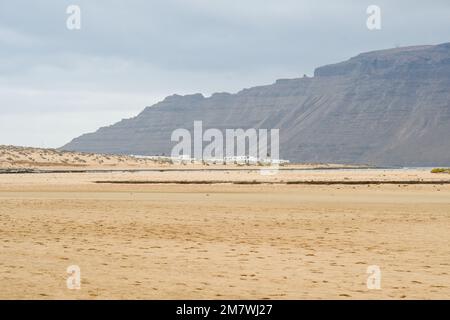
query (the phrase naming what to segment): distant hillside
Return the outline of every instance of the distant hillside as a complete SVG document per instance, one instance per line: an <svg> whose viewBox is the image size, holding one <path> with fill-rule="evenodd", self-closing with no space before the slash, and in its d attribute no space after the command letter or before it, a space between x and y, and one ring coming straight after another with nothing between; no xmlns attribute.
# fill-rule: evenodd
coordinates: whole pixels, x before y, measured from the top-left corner
<svg viewBox="0 0 450 320"><path fill-rule="evenodd" d="M96 132L83 135L64 146L63 149L92 152L148 155L169 154L174 144L170 140L171 132L177 128L192 129L194 120L203 120L204 128L280 128L281 156L292 161L334 163L362 163L374 165L425 166L450 165L450 74L450 43L433 46L421 46L401 48L364 53L340 63L317 68L313 78L287 79L279 80L273 84L243 90L236 94L219 93L207 98L199 94L183 96L174 95L146 109L137 116L100 129Z"/></svg>

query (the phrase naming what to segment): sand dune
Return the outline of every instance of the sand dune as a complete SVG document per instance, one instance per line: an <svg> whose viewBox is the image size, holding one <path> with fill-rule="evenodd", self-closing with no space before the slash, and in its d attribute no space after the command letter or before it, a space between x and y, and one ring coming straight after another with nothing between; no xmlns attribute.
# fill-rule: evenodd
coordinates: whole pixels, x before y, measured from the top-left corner
<svg viewBox="0 0 450 320"><path fill-rule="evenodd" d="M79 169L105 168L128 167L144 167L157 164L161 166L162 162L153 161L149 159L140 159L133 157L121 155L114 155L74 152L62 151L54 149L47 149L26 147L8 146L0 146L0 168L37 168L70 169L68 168Z"/></svg>
<svg viewBox="0 0 450 320"><path fill-rule="evenodd" d="M19 172L27 170L44 171L67 171L112 170L137 170L154 169L158 170L181 169L185 170L192 169L243 169L247 168L257 170L264 168L258 165L235 164L233 163L224 164L194 163L173 163L168 157L162 156L150 157L143 157L123 155L74 152L52 149L10 146L0 146L0 173L5 170L18 169ZM306 163L302 164L284 164L280 167L285 169L324 168L364 168L368 166L362 165L328 164L313 163Z"/></svg>

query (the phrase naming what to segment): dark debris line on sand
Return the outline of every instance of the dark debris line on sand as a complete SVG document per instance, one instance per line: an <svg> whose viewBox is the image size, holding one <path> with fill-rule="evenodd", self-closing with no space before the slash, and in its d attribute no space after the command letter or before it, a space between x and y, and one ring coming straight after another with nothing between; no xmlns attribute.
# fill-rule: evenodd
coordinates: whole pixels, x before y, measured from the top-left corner
<svg viewBox="0 0 450 320"><path fill-rule="evenodd" d="M191 168L187 169L173 168L155 168L133 169L86 169L82 170L78 169L57 169L53 170L49 169L19 168L14 168L0 169L0 174L22 174L31 173L35 174L42 173L99 173L124 172L196 172L237 171L259 171L265 168L263 167L256 167L252 168L210 168L206 169L202 168ZM328 170L356 170L379 169L388 169L390 168L374 167L365 167L357 166L355 167L323 167L303 168L276 168L280 171L305 171ZM266 168L270 170L270 166Z"/></svg>
<svg viewBox="0 0 450 320"><path fill-rule="evenodd" d="M215 180L169 180L165 181L151 180L120 180L114 181L106 180L104 181L94 181L95 183L102 184L238 184L247 185L270 184L302 185L380 185L384 184L409 185L450 185L450 180L440 181L395 181L391 180L381 181L289 181L285 182L273 181L237 181Z"/></svg>

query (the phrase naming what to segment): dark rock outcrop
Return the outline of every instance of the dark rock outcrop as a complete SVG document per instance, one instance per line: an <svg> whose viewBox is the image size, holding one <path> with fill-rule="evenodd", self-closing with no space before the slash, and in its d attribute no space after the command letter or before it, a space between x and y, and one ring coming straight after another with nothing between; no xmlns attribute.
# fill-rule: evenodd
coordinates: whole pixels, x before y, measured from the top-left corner
<svg viewBox="0 0 450 320"><path fill-rule="evenodd" d="M170 140L171 132L177 128L192 129L194 120L202 120L204 128L267 128L280 128L281 156L292 161L305 162L361 163L377 165L420 166L450 165L450 43L433 46L418 46L363 53L344 62L317 68L313 78L286 79L278 80L273 84L243 90L236 94L218 93L206 98L199 94L183 96L174 95L146 109L134 118L123 120L111 126L100 128L97 132L85 134L66 145L61 149L92 152L150 155L169 154L174 144Z"/></svg>

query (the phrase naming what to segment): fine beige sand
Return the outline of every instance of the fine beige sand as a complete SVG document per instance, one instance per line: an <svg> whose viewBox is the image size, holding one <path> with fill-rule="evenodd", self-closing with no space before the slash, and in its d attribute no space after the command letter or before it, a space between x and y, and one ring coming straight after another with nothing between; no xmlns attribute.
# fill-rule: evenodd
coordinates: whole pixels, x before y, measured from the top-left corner
<svg viewBox="0 0 450 320"><path fill-rule="evenodd" d="M4 174L0 176L0 299L320 299L414 299L450 299L450 186L435 184L287 185L287 181L442 181L450 179L449 174L432 174L427 170L365 170L325 171L284 171L272 176L262 176L256 171L54 173L38 174ZM255 181L277 183L251 185L229 184L99 184L94 181ZM66 284L66 267L77 264L81 269L81 290L68 290ZM381 268L381 290L368 290L366 268L374 264Z"/></svg>

